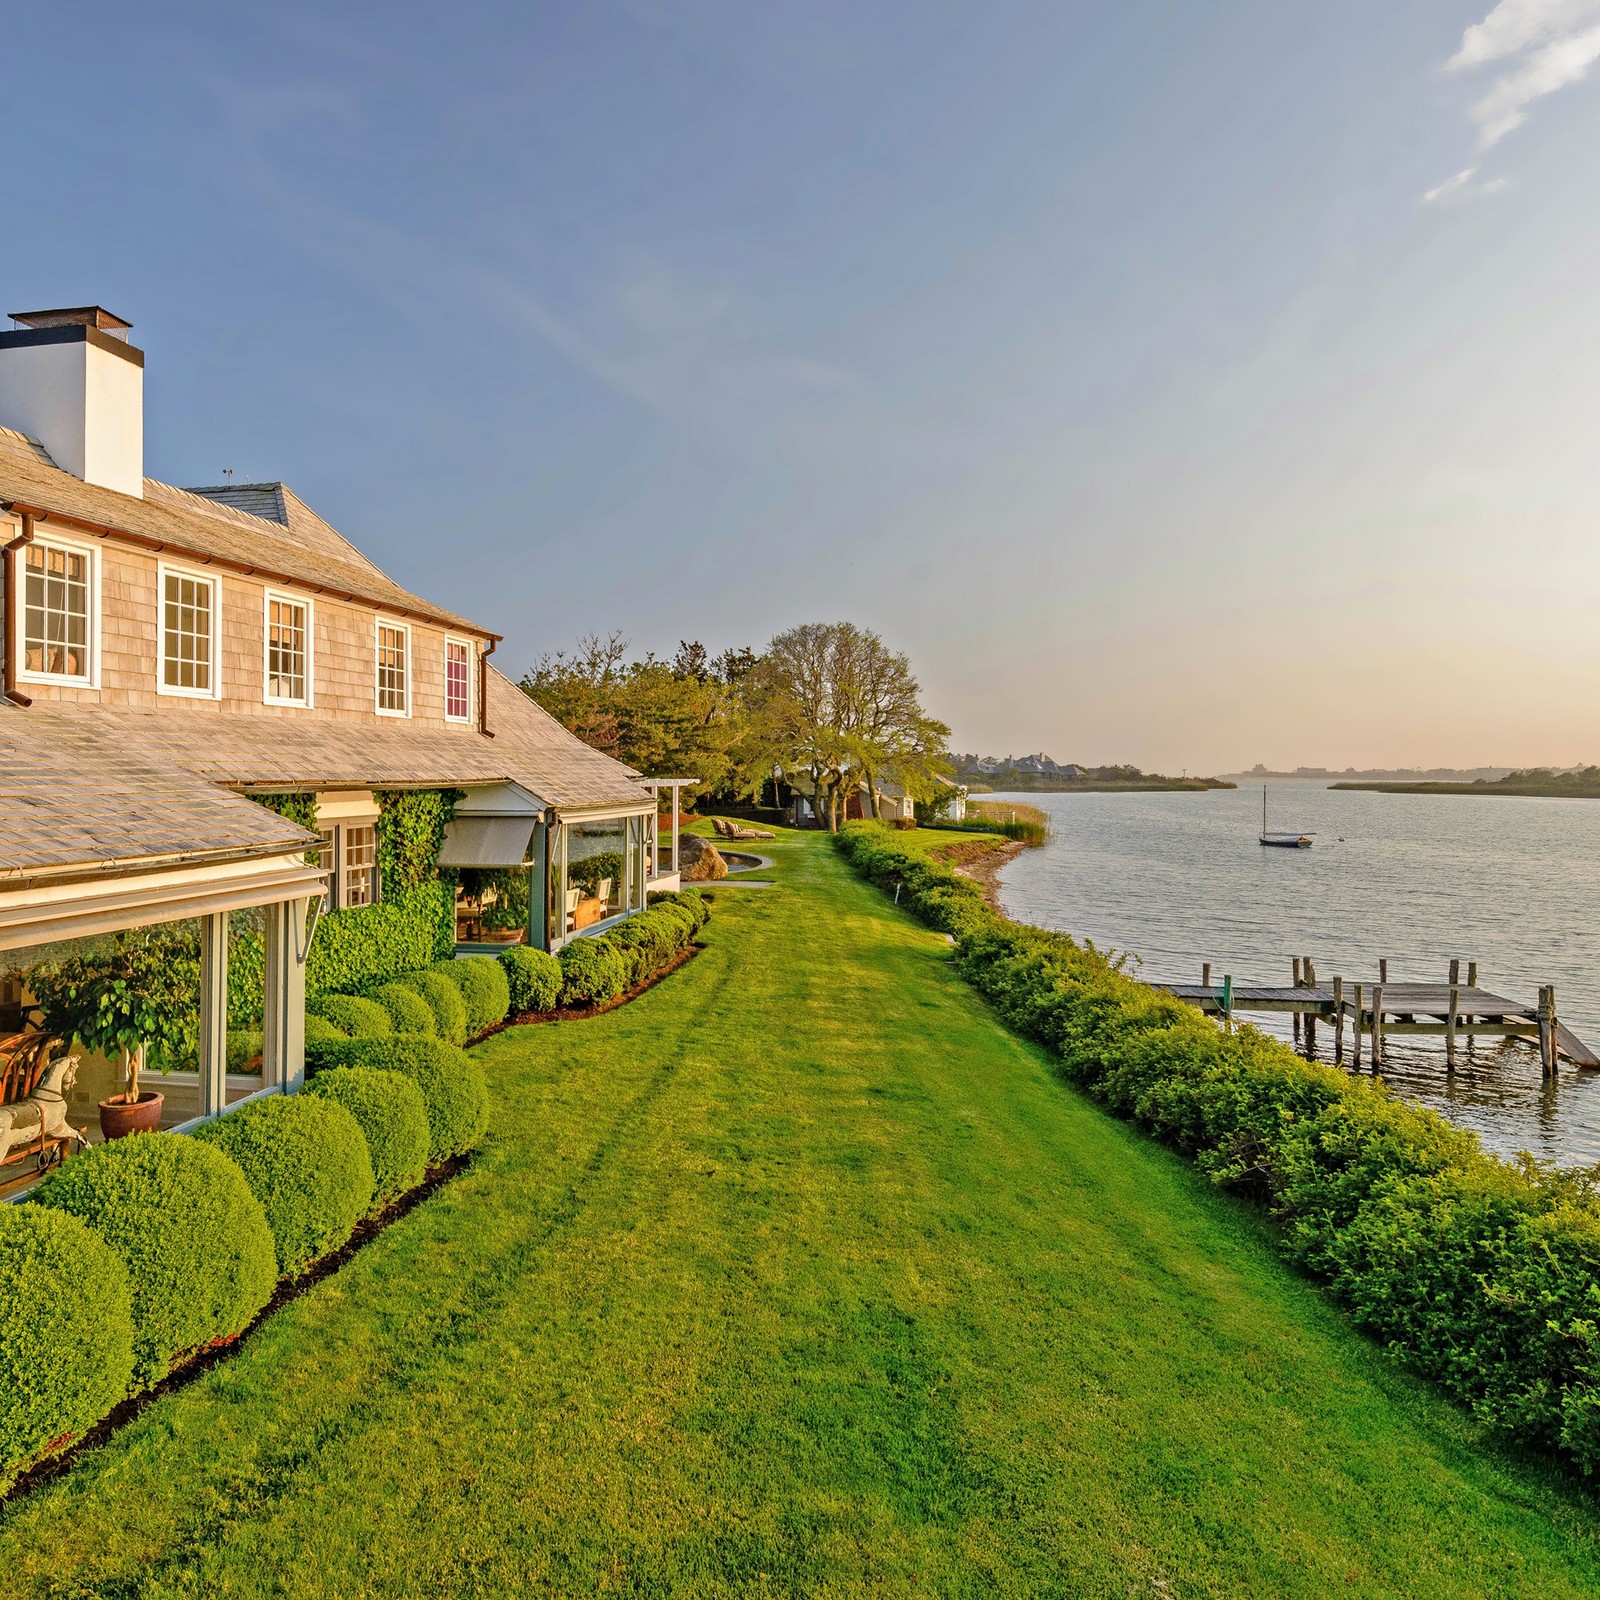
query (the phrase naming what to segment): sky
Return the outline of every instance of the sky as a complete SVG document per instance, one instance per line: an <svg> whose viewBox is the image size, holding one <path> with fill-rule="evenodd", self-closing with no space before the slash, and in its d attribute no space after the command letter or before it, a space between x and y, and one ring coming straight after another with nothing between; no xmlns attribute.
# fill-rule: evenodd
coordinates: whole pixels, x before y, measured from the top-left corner
<svg viewBox="0 0 1600 1600"><path fill-rule="evenodd" d="M588 0L580 4L56 4L10 14L0 137L11 158L0 278L7 310L96 302L132 321L146 364L146 472L181 485L282 478L400 581L506 635L495 662L514 675L585 633L623 632L637 652L753 644L798 621L852 619L906 650L956 749L1201 772L1267 765L1514 765L1600 758L1600 0L1092 2Z"/></svg>

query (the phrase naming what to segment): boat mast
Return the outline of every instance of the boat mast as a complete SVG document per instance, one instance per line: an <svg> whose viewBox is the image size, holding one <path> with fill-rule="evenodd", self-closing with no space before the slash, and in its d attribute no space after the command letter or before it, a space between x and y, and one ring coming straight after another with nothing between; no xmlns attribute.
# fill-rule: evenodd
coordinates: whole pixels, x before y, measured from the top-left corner
<svg viewBox="0 0 1600 1600"><path fill-rule="evenodd" d="M1267 831L1267 786L1264 782L1263 787L1263 805L1262 832L1264 836Z"/></svg>

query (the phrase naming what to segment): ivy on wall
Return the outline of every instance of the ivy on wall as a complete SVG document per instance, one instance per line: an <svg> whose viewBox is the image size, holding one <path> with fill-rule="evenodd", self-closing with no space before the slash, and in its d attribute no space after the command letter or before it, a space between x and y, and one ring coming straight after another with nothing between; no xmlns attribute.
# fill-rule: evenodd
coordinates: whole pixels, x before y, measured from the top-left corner
<svg viewBox="0 0 1600 1600"><path fill-rule="evenodd" d="M316 794L309 791L264 794L252 793L248 797L259 805L312 832L317 832L318 820ZM315 865L318 859L318 851L313 847L305 852L305 863Z"/></svg>
<svg viewBox="0 0 1600 1600"><path fill-rule="evenodd" d="M353 993L453 955L455 938L454 884L436 880L369 905L325 913L319 921L307 962L306 985L308 995L327 992Z"/></svg>
<svg viewBox="0 0 1600 1600"><path fill-rule="evenodd" d="M381 812L376 826L379 872L384 894L401 893L440 879L437 862L446 824L450 821L456 801L462 796L463 790L445 789L406 791L374 791Z"/></svg>

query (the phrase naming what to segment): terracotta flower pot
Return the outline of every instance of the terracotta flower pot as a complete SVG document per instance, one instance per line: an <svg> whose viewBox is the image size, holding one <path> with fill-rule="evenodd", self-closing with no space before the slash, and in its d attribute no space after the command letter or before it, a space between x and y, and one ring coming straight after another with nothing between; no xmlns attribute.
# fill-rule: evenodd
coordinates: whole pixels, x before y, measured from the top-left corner
<svg viewBox="0 0 1600 1600"><path fill-rule="evenodd" d="M159 1092L144 1091L132 1105L121 1095L99 1102L99 1119L103 1137L108 1140L158 1129L165 1097Z"/></svg>

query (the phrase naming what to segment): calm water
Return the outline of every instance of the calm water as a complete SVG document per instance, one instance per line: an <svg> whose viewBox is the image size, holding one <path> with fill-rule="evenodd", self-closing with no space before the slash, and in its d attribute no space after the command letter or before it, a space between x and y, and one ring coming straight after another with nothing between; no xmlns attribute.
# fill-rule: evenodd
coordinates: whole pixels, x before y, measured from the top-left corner
<svg viewBox="0 0 1600 1600"><path fill-rule="evenodd" d="M1199 982L1202 961L1212 962L1214 981L1290 983L1292 957L1310 955L1320 980L1373 981L1380 957L1388 959L1390 981L1445 981L1451 957L1478 962L1480 984L1531 1005L1541 984L1555 984L1559 1017L1592 1047L1600 1047L1600 802L1335 792L1314 784L1281 783L1269 789L1270 826L1316 834L1312 850L1263 849L1259 844L1260 787L1210 793L1016 796L1051 813L1054 832L1046 847L1023 852L1001 875L1001 901L1012 916L1139 955L1146 979ZM1564 1063L1554 1089L1542 1085L1536 1047L1484 1039L1446 1076L1442 1041L1389 1037L1385 1075L1398 1092L1434 1106L1504 1154L1524 1150L1569 1165L1600 1163L1600 1072L1580 1073ZM1331 1061L1332 1028L1318 1026L1318 1054ZM1289 1038L1289 1017L1250 1019Z"/></svg>

